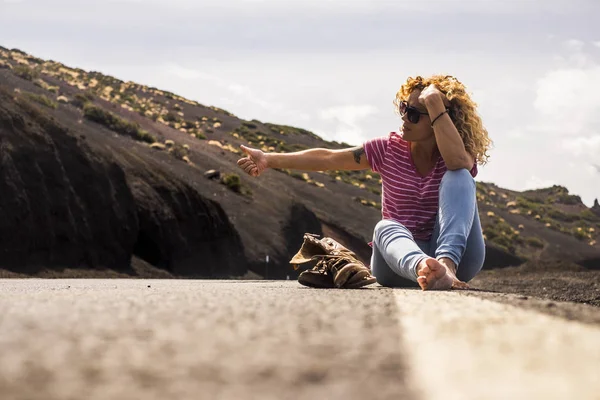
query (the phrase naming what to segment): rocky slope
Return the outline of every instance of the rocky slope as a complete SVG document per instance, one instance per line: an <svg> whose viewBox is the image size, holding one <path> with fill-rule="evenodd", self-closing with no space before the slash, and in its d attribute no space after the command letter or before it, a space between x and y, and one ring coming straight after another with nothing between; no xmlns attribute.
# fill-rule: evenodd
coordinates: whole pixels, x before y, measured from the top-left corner
<svg viewBox="0 0 600 400"><path fill-rule="evenodd" d="M287 263L300 245L303 232L321 233L335 237L353 248L367 262L372 229L380 217L380 177L371 171L331 171L324 173L280 170L267 172L258 180L239 174L235 161L240 157L239 144L248 144L267 151L288 152L313 147L343 148L348 144L325 141L307 130L255 121L245 121L220 108L208 107L166 91L32 57L21 51L0 48L0 124L2 192L0 211L5 218L0 225L0 268L34 272L41 267L98 268L120 269L135 274L131 267L138 259L179 276L237 276L251 270L259 274L279 278L296 276ZM488 247L486 267L517 265L528 259L532 262L566 260L591 268L600 268L600 205L588 208L561 186L519 193L478 181L478 201Z"/></svg>
<svg viewBox="0 0 600 400"><path fill-rule="evenodd" d="M115 147L107 151L87 144L84 135L78 135L19 96L15 98L0 88L1 163L0 198L0 243L2 267L16 272L35 272L40 269L69 267L88 268L109 268L121 271L130 271L132 254L176 275L227 276L245 273L243 247L238 234L218 203L201 195L175 176L165 177L152 166L153 159L143 160Z"/></svg>

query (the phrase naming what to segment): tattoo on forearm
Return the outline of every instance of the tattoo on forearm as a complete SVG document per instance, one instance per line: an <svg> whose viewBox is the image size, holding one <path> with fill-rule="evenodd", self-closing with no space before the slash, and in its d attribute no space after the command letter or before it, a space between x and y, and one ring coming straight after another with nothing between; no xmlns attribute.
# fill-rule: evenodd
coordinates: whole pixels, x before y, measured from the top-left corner
<svg viewBox="0 0 600 400"><path fill-rule="evenodd" d="M354 159L357 164L360 164L361 160L361 156L365 153L363 147L358 147L354 149L353 148L352 152L354 156Z"/></svg>

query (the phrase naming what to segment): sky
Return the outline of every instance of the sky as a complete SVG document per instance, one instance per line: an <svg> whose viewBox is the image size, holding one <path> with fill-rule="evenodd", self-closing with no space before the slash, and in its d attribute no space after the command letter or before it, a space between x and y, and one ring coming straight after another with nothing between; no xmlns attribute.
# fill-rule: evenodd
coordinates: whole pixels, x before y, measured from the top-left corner
<svg viewBox="0 0 600 400"><path fill-rule="evenodd" d="M295 126L310 130L324 138L359 146L363 141L398 130L401 121L391 104L397 91L409 76L440 73L454 75L467 86L494 143L488 164L480 168L477 180L494 183L507 189L524 190L562 184L589 206L600 196L600 30L597 19L600 14L600 0L401 0L389 1L365 0L99 0L74 1L30 0L0 0L0 46L21 49L32 55L170 91L196 101L225 109L242 118Z"/></svg>

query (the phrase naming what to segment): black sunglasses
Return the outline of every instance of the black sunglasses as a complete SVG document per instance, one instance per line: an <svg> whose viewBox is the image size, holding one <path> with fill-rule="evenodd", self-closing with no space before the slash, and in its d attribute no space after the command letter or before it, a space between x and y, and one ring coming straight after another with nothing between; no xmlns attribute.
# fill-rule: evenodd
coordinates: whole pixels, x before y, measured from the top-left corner
<svg viewBox="0 0 600 400"><path fill-rule="evenodd" d="M408 121L415 124L419 122L420 115L428 115L428 113L419 111L417 108L408 105L407 101L402 101L399 105L399 112L401 117L407 116Z"/></svg>

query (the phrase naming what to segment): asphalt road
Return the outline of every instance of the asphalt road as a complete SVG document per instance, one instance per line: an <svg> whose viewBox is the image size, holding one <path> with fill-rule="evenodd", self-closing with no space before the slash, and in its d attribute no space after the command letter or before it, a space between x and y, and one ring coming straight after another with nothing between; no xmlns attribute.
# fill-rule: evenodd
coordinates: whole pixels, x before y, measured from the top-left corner
<svg viewBox="0 0 600 400"><path fill-rule="evenodd" d="M304 288L293 281L111 280L10 280L0 280L0 399L262 399L600 399L600 327L541 314L536 311L466 295L460 292L426 293L415 290L381 288L376 285L361 290L324 290Z"/></svg>

